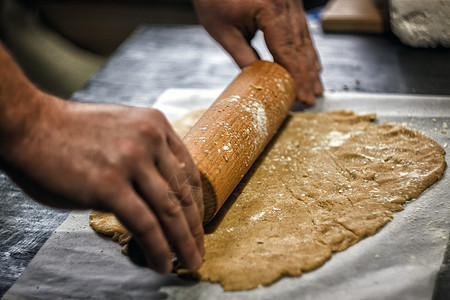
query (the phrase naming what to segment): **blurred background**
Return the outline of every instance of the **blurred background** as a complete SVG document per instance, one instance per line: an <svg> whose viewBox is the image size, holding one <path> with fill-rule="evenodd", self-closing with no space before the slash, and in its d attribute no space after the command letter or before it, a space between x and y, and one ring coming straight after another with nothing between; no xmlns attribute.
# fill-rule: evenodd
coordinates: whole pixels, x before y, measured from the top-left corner
<svg viewBox="0 0 450 300"><path fill-rule="evenodd" d="M0 0L0 38L12 53L28 77L40 88L64 98L69 98L71 94L80 88L105 62L108 58L138 25L145 23L156 24L198 24L191 0L70 0L66 1L48 0ZM320 15L322 29L327 32L353 32L375 34L391 34L389 4L397 2L426 2L430 5L440 0L425 1L409 0L303 0L304 6L307 11L313 10ZM420 15L415 11L404 17L415 22ZM449 9L449 0L445 6Z"/></svg>

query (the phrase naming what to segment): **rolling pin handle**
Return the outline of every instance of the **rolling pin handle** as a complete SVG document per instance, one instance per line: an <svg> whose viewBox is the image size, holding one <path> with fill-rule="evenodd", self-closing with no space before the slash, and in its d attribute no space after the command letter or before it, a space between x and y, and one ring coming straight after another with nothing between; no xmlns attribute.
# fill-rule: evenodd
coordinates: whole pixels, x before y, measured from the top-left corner
<svg viewBox="0 0 450 300"><path fill-rule="evenodd" d="M251 65L245 68L230 84L203 115L183 140L202 176L203 198L205 210L204 219L204 225L210 221L224 203L275 134L288 114L295 100L294 82L288 71L276 63L265 61L257 61Z"/></svg>

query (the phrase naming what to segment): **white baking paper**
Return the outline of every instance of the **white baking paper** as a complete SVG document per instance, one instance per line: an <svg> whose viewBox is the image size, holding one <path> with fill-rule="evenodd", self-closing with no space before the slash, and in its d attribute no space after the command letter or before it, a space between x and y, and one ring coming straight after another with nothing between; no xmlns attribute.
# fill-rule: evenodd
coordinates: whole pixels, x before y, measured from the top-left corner
<svg viewBox="0 0 450 300"><path fill-rule="evenodd" d="M148 269L136 267L121 253L119 245L109 239L95 233L88 225L88 212L73 212L46 242L14 285L5 295L5 299L58 299L63 298L88 299L430 299L433 291L435 277L440 267L448 240L450 229L449 172L447 168L443 178L416 199L408 202L403 212L394 213L394 219L373 236L365 239L345 251L333 254L332 258L321 267L296 278L284 278L270 286L242 292L224 292L219 284L182 279L173 274L161 276ZM378 112L378 121L397 121L422 132L443 145L450 144L450 132L445 131L443 123L450 124L450 98L425 96L357 94L328 94L319 100L313 111L322 111L338 109L352 109L358 113ZM165 92L154 105L160 109L172 120L193 109L207 107L221 91L217 90L189 90L172 89Z"/></svg>

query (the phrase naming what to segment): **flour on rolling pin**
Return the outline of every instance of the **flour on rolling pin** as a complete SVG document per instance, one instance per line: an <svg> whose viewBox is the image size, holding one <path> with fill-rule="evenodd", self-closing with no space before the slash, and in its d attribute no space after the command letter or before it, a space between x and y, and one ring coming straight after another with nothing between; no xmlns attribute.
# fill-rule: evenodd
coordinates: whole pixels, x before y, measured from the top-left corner
<svg viewBox="0 0 450 300"><path fill-rule="evenodd" d="M259 134L255 136L255 144L259 143L267 137L267 118L264 107L256 101L255 102L249 101L248 104L242 103L237 100L239 96L233 96L227 100L230 102L236 102L238 107L236 108L242 108L241 112L246 112L250 113L253 119L253 128L258 131ZM241 118L245 118L243 115ZM253 94L249 96L254 96Z"/></svg>
<svg viewBox="0 0 450 300"><path fill-rule="evenodd" d="M205 223L209 222L219 209L274 135L286 117L292 106L295 99L293 80L287 71L276 63L264 61L258 61L248 67L243 69L236 79L232 82L211 106L189 133L185 136L184 141L202 175L205 207Z"/></svg>

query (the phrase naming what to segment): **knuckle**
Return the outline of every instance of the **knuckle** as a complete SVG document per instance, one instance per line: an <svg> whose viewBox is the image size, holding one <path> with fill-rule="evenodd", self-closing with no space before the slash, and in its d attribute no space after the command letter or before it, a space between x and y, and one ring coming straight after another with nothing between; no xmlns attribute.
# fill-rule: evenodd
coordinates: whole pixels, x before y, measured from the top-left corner
<svg viewBox="0 0 450 300"><path fill-rule="evenodd" d="M116 168L111 167L107 167L103 169L101 173L101 176L99 176L99 180L102 182L113 183L117 183L119 180L120 175Z"/></svg>
<svg viewBox="0 0 450 300"><path fill-rule="evenodd" d="M150 135L154 133L157 128L156 122L153 120L149 118L143 118L139 120L138 119L136 126L139 133L144 134Z"/></svg>
<svg viewBox="0 0 450 300"><path fill-rule="evenodd" d="M96 187L94 192L97 205L105 207L110 211L120 199L120 190L122 187L122 176L119 171L115 168L111 167L106 167L97 174L92 180L93 185Z"/></svg>
<svg viewBox="0 0 450 300"><path fill-rule="evenodd" d="M131 159L135 159L136 157L140 157L144 154L145 150L142 144L132 139L128 139L121 141L119 148L119 161L122 162L127 162Z"/></svg>
<svg viewBox="0 0 450 300"><path fill-rule="evenodd" d="M163 114L159 110L153 109L146 109L139 116L135 121L134 125L140 139L149 140L153 143L158 143L162 142L166 140L166 135L165 130L167 122Z"/></svg>
<svg viewBox="0 0 450 300"><path fill-rule="evenodd" d="M165 217L171 219L175 219L180 217L182 212L180 206L175 204L171 202L166 202L169 204L165 206L163 212L162 212Z"/></svg>
<svg viewBox="0 0 450 300"><path fill-rule="evenodd" d="M270 4L273 9L277 9L278 12L282 12L283 11L288 7L289 7L289 2L285 0L267 0L269 1L264 1L269 3L267 3L269 6Z"/></svg>
<svg viewBox="0 0 450 300"><path fill-rule="evenodd" d="M166 138L165 139L165 134L162 126L158 126L158 123L153 120L141 120L135 123L136 136L131 140L125 142L125 144L128 142L131 144L130 147L140 145L148 144L149 142L154 145L158 145L164 142Z"/></svg>
<svg viewBox="0 0 450 300"><path fill-rule="evenodd" d="M149 108L148 110L149 114L152 119L165 120L165 116L164 115L160 110L152 108Z"/></svg>
<svg viewBox="0 0 450 300"><path fill-rule="evenodd" d="M280 53L285 56L301 56L298 58L302 59L307 62L307 54L305 50L308 45L301 41L293 40L293 39L285 42L285 44L280 47Z"/></svg>
<svg viewBox="0 0 450 300"><path fill-rule="evenodd" d="M159 145L165 142L166 140L166 136L162 129L158 127L154 126L149 126L142 129L141 132L145 139L148 139L153 144Z"/></svg>
<svg viewBox="0 0 450 300"><path fill-rule="evenodd" d="M194 239L198 239L203 237L204 235L204 231L203 227L200 222L199 224L192 229L191 230L192 236L193 234Z"/></svg>
<svg viewBox="0 0 450 300"><path fill-rule="evenodd" d="M168 140L169 144L174 153L183 153L181 154L187 153L187 149L186 147L181 140L176 135L176 137L169 139Z"/></svg>

